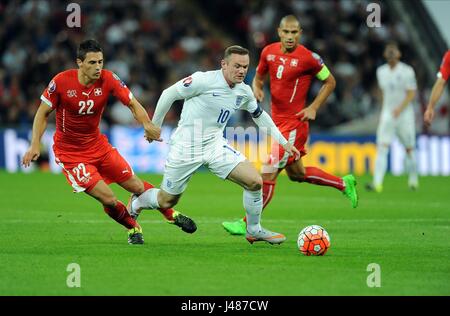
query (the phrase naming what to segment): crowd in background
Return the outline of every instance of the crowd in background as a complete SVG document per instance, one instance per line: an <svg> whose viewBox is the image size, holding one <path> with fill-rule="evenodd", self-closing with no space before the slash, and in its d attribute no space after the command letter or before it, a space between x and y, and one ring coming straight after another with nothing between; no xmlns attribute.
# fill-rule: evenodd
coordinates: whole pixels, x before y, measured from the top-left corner
<svg viewBox="0 0 450 316"><path fill-rule="evenodd" d="M252 53L252 62L249 79L254 72L262 46L278 40L276 31L280 18L287 14L294 14L299 18L303 31L301 43L321 56L336 78L338 84L325 109L321 110L313 129L325 130L335 125L357 119L380 109L375 73L377 67L383 63L382 53L386 41L396 40L400 45L404 60L415 68L419 86L423 85L425 76L411 46L411 40L403 24L389 15L389 11L385 10L382 17L383 28L369 28L366 24L367 13L365 1L336 0L294 1L210 1L206 3L168 0L102 1L78 1L82 9L81 28L68 28L65 22L69 14L66 10L67 2L55 1L15 1L0 5L0 126L30 126L39 103L39 96L52 77L65 69L76 68L76 50L78 43L87 38L95 38L103 45L105 67L117 73L127 84L151 115L162 90L176 81L198 70L217 69L225 47L232 43L249 47ZM133 119L129 110L112 99L104 115L104 124L133 124ZM166 123L176 124L180 110L179 103L168 113ZM312 86L310 98L320 90L320 83L316 81ZM249 120L248 116L243 115L236 117L244 124ZM189 10L198 12L195 17Z"/></svg>
<svg viewBox="0 0 450 316"><path fill-rule="evenodd" d="M104 56L104 67L113 71L124 81L151 115L162 90L170 84L199 69L211 69L217 67L225 45L222 39L211 35L211 27L205 19L194 22L177 1L136 0L134 1L78 1L81 7L81 28L69 28L65 23L70 12L66 12L67 3L59 1L17 1L4 5L0 4L0 126L31 124L36 110L40 102L39 97L45 87L57 73L67 69L76 68L76 52L78 43L87 38L94 38L102 44ZM133 119L128 109L112 99L104 114L104 123L109 124L119 123L126 124L133 123ZM179 112L178 106L166 116L169 123L175 121Z"/></svg>
<svg viewBox="0 0 450 316"><path fill-rule="evenodd" d="M299 19L303 31L300 42L309 49L319 54L336 78L337 84L334 94L329 98L325 109L321 110L316 122L312 125L313 129L326 129L336 125L364 117L380 110L380 95L376 80L376 68L385 62L383 58L383 50L387 42L394 41L398 43L403 55L402 60L411 65L415 69L419 87L426 85L426 76L414 51L408 31L398 18L391 16L390 11L381 3L382 27L367 27L367 5L374 1L334 0L294 1L293 0L273 1L255 0L257 1L235 1L231 7L226 1L218 1L221 5L214 4L215 11L231 23L231 33L240 35L240 40L245 41L252 49L253 55L258 56L264 46L278 40L277 29L281 17L292 13ZM312 86L309 99L316 95L320 88L320 82L316 80ZM418 95L418 106L423 107L422 96Z"/></svg>

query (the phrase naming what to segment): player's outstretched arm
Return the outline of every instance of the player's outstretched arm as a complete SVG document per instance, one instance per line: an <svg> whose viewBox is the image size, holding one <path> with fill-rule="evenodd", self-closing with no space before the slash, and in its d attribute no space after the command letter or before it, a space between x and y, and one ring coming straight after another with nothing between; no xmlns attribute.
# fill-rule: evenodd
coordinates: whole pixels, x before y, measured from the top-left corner
<svg viewBox="0 0 450 316"><path fill-rule="evenodd" d="M424 115L424 121L427 126L430 126L434 118L434 109L436 105L443 93L446 82L443 78L437 78L437 79L432 89L430 99L425 112Z"/></svg>
<svg viewBox="0 0 450 316"><path fill-rule="evenodd" d="M336 86L336 81L333 75L330 73L327 78L323 80L323 84L318 94L311 104L295 115L303 121L310 120L315 120L317 111L325 102L334 90Z"/></svg>
<svg viewBox="0 0 450 316"><path fill-rule="evenodd" d="M22 158L22 163L25 167L29 167L31 162L37 160L40 155L40 141L43 134L47 126L47 121L48 117L53 110L53 109L43 102L42 101L39 107L34 118L33 126L32 131L32 138L31 143L29 148Z"/></svg>
<svg viewBox="0 0 450 316"><path fill-rule="evenodd" d="M153 124L150 119L147 112L142 105L141 105L134 96L130 102L129 107L132 112L134 117L139 123L143 125L145 133L144 137L150 142L155 141L162 141L161 136L161 129Z"/></svg>
<svg viewBox="0 0 450 316"><path fill-rule="evenodd" d="M256 99L257 99L258 102L262 102L264 99L264 90L263 92L264 81L266 76L263 76L256 72L255 76L252 83L252 89Z"/></svg>
<svg viewBox="0 0 450 316"><path fill-rule="evenodd" d="M167 113L175 101L183 99L184 98L177 93L176 85L173 85L168 88L164 90L160 97L158 101L152 121L156 126L161 127L164 119Z"/></svg>
<svg viewBox="0 0 450 316"><path fill-rule="evenodd" d="M261 128L266 128L272 137L288 152L290 156L295 156L296 160L300 158L300 154L298 150L293 145L288 142L278 129L270 116L264 111L259 108L258 107L259 111L254 113L252 117L255 123Z"/></svg>

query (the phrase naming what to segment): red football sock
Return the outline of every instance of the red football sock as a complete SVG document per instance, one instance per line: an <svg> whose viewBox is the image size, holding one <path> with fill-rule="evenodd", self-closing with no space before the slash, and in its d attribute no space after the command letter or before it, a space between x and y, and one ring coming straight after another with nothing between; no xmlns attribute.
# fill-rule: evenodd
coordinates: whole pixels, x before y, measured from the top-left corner
<svg viewBox="0 0 450 316"><path fill-rule="evenodd" d="M277 181L270 181L266 180L264 181L263 182L263 209L268 205L272 198L274 193L276 182ZM243 220L246 222L246 218L245 216Z"/></svg>
<svg viewBox="0 0 450 316"><path fill-rule="evenodd" d="M171 208L167 209L158 209L163 216L169 221L173 221L173 216L174 210ZM143 181L144 185L144 191L146 191L154 187L153 185L145 181Z"/></svg>
<svg viewBox="0 0 450 316"><path fill-rule="evenodd" d="M317 185L326 186L330 186L335 188L341 191L345 189L343 179L330 174L329 174L318 168L314 167L305 167L305 176L303 181L306 182Z"/></svg>
<svg viewBox="0 0 450 316"><path fill-rule="evenodd" d="M165 220L172 221L174 220L173 216L174 210L171 208L167 209L158 209L162 215L167 219Z"/></svg>
<svg viewBox="0 0 450 316"><path fill-rule="evenodd" d="M139 227L139 226L135 220L130 216L125 206L122 202L118 201L115 207L104 206L104 209L107 214L113 219L120 224L124 226L128 229L134 228L135 227Z"/></svg>
<svg viewBox="0 0 450 316"><path fill-rule="evenodd" d="M277 181L270 181L266 180L264 181L263 182L263 209L269 204L273 196L275 188L276 182Z"/></svg>

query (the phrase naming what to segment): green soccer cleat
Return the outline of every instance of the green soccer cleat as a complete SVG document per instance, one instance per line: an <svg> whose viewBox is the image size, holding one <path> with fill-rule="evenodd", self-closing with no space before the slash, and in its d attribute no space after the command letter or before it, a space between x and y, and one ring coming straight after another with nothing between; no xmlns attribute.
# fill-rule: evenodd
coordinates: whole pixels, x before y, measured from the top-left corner
<svg viewBox="0 0 450 316"><path fill-rule="evenodd" d="M193 233L197 230L197 227L195 223L192 219L187 216L176 211L174 211L173 215L173 219L172 221L168 221L168 223L173 224L181 228L184 232L192 234Z"/></svg>
<svg viewBox="0 0 450 316"><path fill-rule="evenodd" d="M356 208L358 205L358 196L356 188L356 180L354 176L350 174L351 175L347 175L342 178L345 184L345 189L343 190L343 194L350 199L353 208Z"/></svg>
<svg viewBox="0 0 450 316"><path fill-rule="evenodd" d="M232 222L223 222L222 225L226 231L233 235L245 235L246 233L246 222L242 219L240 219L240 220Z"/></svg>
<svg viewBox="0 0 450 316"><path fill-rule="evenodd" d="M131 244L143 244L144 242L143 234L142 233L142 229L138 227L131 228L133 229L128 230L128 243Z"/></svg>

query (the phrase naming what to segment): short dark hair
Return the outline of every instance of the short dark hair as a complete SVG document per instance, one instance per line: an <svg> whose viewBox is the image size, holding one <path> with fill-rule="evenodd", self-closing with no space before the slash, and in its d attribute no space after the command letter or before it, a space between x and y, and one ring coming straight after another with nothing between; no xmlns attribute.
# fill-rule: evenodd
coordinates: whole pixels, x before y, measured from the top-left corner
<svg viewBox="0 0 450 316"><path fill-rule="evenodd" d="M81 60L83 62L88 52L102 52L102 49L100 45L96 40L92 39L88 39L80 43L78 49L77 54L77 58Z"/></svg>
<svg viewBox="0 0 450 316"><path fill-rule="evenodd" d="M232 54L245 55L249 55L249 50L240 46L236 45L234 45L225 49L224 55L224 59L226 59Z"/></svg>

